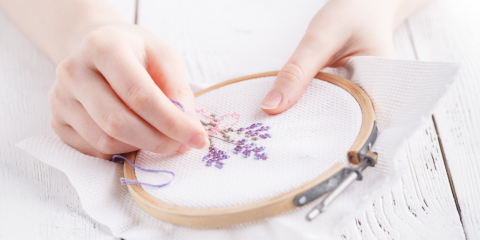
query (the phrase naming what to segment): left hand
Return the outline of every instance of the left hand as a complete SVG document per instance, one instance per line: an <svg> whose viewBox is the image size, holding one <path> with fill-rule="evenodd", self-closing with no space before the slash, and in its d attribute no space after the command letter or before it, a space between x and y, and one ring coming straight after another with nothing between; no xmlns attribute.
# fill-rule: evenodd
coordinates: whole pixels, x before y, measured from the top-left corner
<svg viewBox="0 0 480 240"><path fill-rule="evenodd" d="M330 0L313 18L304 36L293 54L279 73L270 91L260 105L262 110L270 114L278 114L288 109L297 102L315 75L322 69L326 67L338 67L343 65L351 58L355 56L364 56L368 55L384 57L392 57L394 53L392 34L394 27L399 22L394 19L395 13L392 1L376 0L361 1L353 0Z"/></svg>

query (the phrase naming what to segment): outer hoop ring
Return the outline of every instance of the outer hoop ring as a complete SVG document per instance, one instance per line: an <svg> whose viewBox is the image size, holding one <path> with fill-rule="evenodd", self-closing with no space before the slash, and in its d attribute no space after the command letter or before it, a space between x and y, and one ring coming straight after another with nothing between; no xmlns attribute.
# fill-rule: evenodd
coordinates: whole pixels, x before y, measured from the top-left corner
<svg viewBox="0 0 480 240"><path fill-rule="evenodd" d="M148 194L140 185L129 185L127 186L131 196L140 208L150 215L160 220L182 226L201 228L210 228L223 227L258 220L276 215L296 208L294 201L295 197L321 183L329 178L345 167L344 163L337 163L328 170L306 184L298 188L275 197L248 204L222 208L201 209L176 206L161 201ZM360 161L358 157L360 150L367 142L374 127L375 117L373 106L368 96L362 89L352 82L346 79L333 75L319 72L314 78L322 80L333 84L342 88L348 92L356 99L360 106L362 113L362 122L360 131L358 136L348 153L349 161L353 164L358 164ZM277 75L279 71L273 71L251 75L226 81L196 93L195 97L200 96L212 90L234 83L246 80ZM124 164L124 178L137 180L134 167L129 164ZM132 152L124 155L134 163L137 152Z"/></svg>

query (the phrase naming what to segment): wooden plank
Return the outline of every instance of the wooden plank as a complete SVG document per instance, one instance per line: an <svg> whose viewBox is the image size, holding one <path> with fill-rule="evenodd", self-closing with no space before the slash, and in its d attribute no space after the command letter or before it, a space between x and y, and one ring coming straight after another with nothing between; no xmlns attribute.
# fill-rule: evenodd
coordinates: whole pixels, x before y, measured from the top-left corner
<svg viewBox="0 0 480 240"><path fill-rule="evenodd" d="M394 187L390 193L384 195L379 199L363 214L357 217L355 221L351 223L345 234L345 239L465 239L464 234L452 194L449 187L446 172L433 123L431 121L419 131L407 143L405 149L396 160L409 166L404 171L401 182Z"/></svg>
<svg viewBox="0 0 480 240"><path fill-rule="evenodd" d="M355 219L342 236L342 239L465 239L465 237L452 194L449 186L447 174L433 121L430 119L427 124L417 131L413 137L408 140L404 149L397 159L399 165L405 164L408 168L403 170L403 175L400 183L395 186L390 193L384 195L373 204L366 212ZM416 59L416 54L411 43L411 34L408 23L404 23L396 31L394 35L394 43L398 59Z"/></svg>
<svg viewBox="0 0 480 240"><path fill-rule="evenodd" d="M458 78L452 90L436 111L435 117L439 133L441 137L447 163L449 167L461 214L461 218L467 239L480 239L480 188L479 181L480 163L478 159L480 155L480 94L480 15L478 11L480 7L480 2L475 0L461 0L457 1L439 0L409 19L409 23L412 33L414 45L420 60L453 61L461 64L461 70Z"/></svg>
<svg viewBox="0 0 480 240"><path fill-rule="evenodd" d="M82 209L77 193L64 174L41 162L15 147L15 143L29 137L54 134L49 125L49 109L47 99L47 93L55 78L55 65L33 46L6 17L1 11L0 13L0 111L0 173L0 205L2 209L0 215L0 239L112 239L109 230L92 220ZM131 12L128 17L133 21L135 13L134 0L112 0L113 5L124 12Z"/></svg>
<svg viewBox="0 0 480 240"><path fill-rule="evenodd" d="M162 2L151 0L141 0L139 6L138 24L157 34L183 56L187 67L187 74L190 80L203 88L223 80L263 71L278 70L286 61L300 39L311 17L321 5L317 1L297 3L265 2L242 2L241 6L234 5L226 6L222 2L213 0L200 3L194 1ZM401 182L389 193L376 201L366 212L350 223L344 234L338 237L345 239L461 239L465 238L450 187L433 122L429 120L408 142L402 154L398 157L398 161L407 167ZM414 50L411 43L408 27L405 23L395 33L395 46L400 59L416 59ZM279 18L288 15L301 16L297 18Z"/></svg>

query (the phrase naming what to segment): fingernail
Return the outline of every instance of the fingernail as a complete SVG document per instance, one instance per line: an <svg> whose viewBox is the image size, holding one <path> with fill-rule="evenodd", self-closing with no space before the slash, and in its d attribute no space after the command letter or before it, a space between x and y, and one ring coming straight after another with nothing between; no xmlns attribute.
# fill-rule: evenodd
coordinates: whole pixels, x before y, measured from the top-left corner
<svg viewBox="0 0 480 240"><path fill-rule="evenodd" d="M191 147L185 144L181 144L179 148L178 148L176 152L178 152L183 153L181 152L186 152L191 149Z"/></svg>
<svg viewBox="0 0 480 240"><path fill-rule="evenodd" d="M201 150L208 150L210 143L208 139L208 138L198 134L196 134L192 136L188 143L191 147Z"/></svg>
<svg viewBox="0 0 480 240"><path fill-rule="evenodd" d="M280 103L282 99L282 95L280 93L276 92L270 92L264 99L261 104L260 107L263 109L273 109L277 108Z"/></svg>

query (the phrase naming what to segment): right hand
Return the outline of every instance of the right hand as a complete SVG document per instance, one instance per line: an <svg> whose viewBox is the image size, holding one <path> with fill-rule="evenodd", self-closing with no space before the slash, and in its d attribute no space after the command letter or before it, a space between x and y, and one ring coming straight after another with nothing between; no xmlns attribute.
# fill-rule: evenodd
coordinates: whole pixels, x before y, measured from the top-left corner
<svg viewBox="0 0 480 240"><path fill-rule="evenodd" d="M188 84L181 57L153 34L143 28L130 24L121 23L100 27L88 33L77 50L57 66L57 79L49 93L49 100L51 111L50 121L53 129L63 141L79 151L92 156L108 159L114 154L129 152L141 149L164 154L188 151L191 147L199 149L209 149L208 135L195 115L194 96ZM168 99L173 99L183 104L187 113L185 113Z"/></svg>

